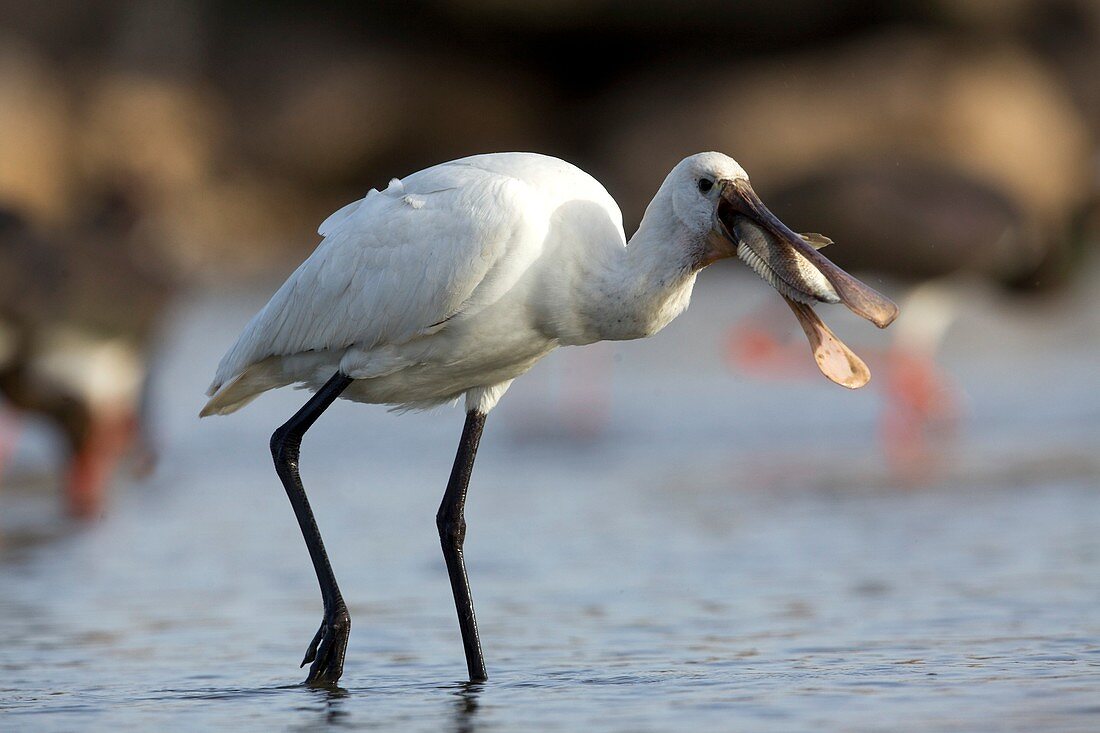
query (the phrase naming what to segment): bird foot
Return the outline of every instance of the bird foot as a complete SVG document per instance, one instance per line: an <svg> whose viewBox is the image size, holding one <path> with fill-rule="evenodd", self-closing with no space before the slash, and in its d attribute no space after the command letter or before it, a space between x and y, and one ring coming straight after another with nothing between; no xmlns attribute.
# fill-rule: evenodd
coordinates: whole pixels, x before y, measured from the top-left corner
<svg viewBox="0 0 1100 733"><path fill-rule="evenodd" d="M305 684L312 685L328 685L335 684L342 674L345 654L351 626L351 620L346 608L342 605L331 613L327 612L318 631L309 646L300 667L312 662Z"/></svg>

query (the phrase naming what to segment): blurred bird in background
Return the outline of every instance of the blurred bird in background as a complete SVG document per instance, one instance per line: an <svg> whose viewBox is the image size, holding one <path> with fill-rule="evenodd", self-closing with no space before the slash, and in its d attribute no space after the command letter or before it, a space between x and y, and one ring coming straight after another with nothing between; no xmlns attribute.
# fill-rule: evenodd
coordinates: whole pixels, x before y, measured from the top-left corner
<svg viewBox="0 0 1100 733"><path fill-rule="evenodd" d="M94 202L74 233L49 237L36 233L22 217L9 210L0 210L0 408L6 411L0 438L0 473L16 445L22 416L39 416L60 437L65 505L71 515L84 518L97 516L103 509L106 492L121 458L131 454L139 473L150 470L155 459L142 416L147 354L158 318L173 289L166 275L145 266L130 248L135 244L136 213L122 196L110 195Z"/></svg>

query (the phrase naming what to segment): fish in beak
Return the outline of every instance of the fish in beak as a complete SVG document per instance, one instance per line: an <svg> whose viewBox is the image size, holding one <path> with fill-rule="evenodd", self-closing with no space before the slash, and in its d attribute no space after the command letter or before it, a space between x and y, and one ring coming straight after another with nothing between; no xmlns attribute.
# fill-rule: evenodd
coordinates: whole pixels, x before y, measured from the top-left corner
<svg viewBox="0 0 1100 733"><path fill-rule="evenodd" d="M825 376L836 383L852 389L864 386L870 380L870 373L864 362L836 337L814 312L812 305L817 302L842 303L854 313L884 329L898 316L898 307L892 301L850 275L821 255L817 250L832 242L820 234L796 234L769 211L745 179L719 181L720 193L715 215L717 228L736 248L736 255L779 292L798 319L810 343L817 365Z"/></svg>

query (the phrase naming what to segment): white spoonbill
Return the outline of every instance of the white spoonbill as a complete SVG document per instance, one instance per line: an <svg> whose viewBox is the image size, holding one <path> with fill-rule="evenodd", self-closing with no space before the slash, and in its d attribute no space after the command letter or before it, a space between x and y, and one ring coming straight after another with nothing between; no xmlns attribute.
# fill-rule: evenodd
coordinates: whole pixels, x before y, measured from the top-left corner
<svg viewBox="0 0 1100 733"><path fill-rule="evenodd" d="M823 258L811 244L829 241L817 235L796 235L766 209L749 184L746 172L730 157L709 151L683 159L669 174L648 207L636 234L627 242L618 205L598 182L569 162L523 152L479 155L437 165L413 174L340 209L319 226L323 241L252 320L219 365L201 416L234 412L265 391L294 383L316 391L306 404L271 436L274 463L300 524L320 585L325 615L301 665L312 662L307 683L335 683L342 673L350 619L299 476L299 449L304 433L336 398L410 408L428 407L465 397L466 419L454 465L436 519L454 597L471 681L487 679L463 557L465 496L486 417L513 381L556 347L653 336L687 307L698 270L722 258L740 256L785 297L808 335L820 369L832 380L854 389L870 378L865 365L831 334L810 308L812 302L840 303L883 328L897 316L896 305Z"/></svg>

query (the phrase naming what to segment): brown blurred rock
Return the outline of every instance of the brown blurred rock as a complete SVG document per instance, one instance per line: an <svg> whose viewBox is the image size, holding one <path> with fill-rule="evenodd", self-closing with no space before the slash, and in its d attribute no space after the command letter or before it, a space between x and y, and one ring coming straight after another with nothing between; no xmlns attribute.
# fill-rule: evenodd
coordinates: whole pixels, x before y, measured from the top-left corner
<svg viewBox="0 0 1100 733"><path fill-rule="evenodd" d="M309 187L289 179L258 175L247 171L238 171L208 182L204 187L190 191L176 200L173 208L162 213L156 222L162 241L179 243L174 256L180 269L197 277L215 278L267 271L283 267L285 262L299 259L319 242L315 229L334 204L319 203L324 197L315 195Z"/></svg>
<svg viewBox="0 0 1100 733"><path fill-rule="evenodd" d="M92 80L81 101L81 120L78 153L82 172L87 179L139 182L151 198L168 198L204 185L214 176L224 124L216 98L194 85L186 85L150 76L108 71Z"/></svg>
<svg viewBox="0 0 1100 733"><path fill-rule="evenodd" d="M968 33L988 35L992 29L1002 36L1014 39L1037 53L1058 72L1082 112L1095 140L1100 133L1100 86L1097 82L1097 71L1100 67L1100 4L1094 0L1007 0L1003 2L992 0L938 0L939 8L951 21L964 27Z"/></svg>
<svg viewBox="0 0 1100 733"><path fill-rule="evenodd" d="M667 71L662 77L641 79L616 100L607 121L612 132L605 154L614 171L612 185L624 195L628 219L636 220L655 183L684 153L716 148L735 157L747 168L760 195L822 173L838 162L867 161L905 165L914 162L966 176L1006 198L1029 220L1046 229L1061 227L1092 194L1093 146L1083 122L1060 83L1031 56L1014 46L985 46L958 39L889 34L831 51L811 51L779 61L712 70L707 74ZM793 226L814 229L818 223L791 221Z"/></svg>
<svg viewBox="0 0 1100 733"><path fill-rule="evenodd" d="M317 184L349 179L374 157L394 144L401 134L405 73L400 64L382 56L357 53L337 59L328 53L302 55L300 64L277 63L262 52L248 60L248 76L258 80L238 97L240 115L235 122L235 141L248 158L281 174Z"/></svg>
<svg viewBox="0 0 1100 733"><path fill-rule="evenodd" d="M238 111L235 126L235 143L259 169L315 186L339 187L354 183L365 189L434 162L478 152L538 146L549 100L537 94L535 81L511 69L505 76L472 60L416 46L399 47L382 42L359 45L342 43L336 33L310 28L275 26L252 41L247 54L238 59L228 85ZM285 63L288 39L293 38L294 64Z"/></svg>
<svg viewBox="0 0 1100 733"><path fill-rule="evenodd" d="M71 112L63 85L55 71L30 48L10 38L0 38L0 199L41 217L56 218L66 214L72 173L71 154Z"/></svg>
<svg viewBox="0 0 1100 733"><path fill-rule="evenodd" d="M1058 284L1063 280L1069 253L1064 231L1044 232L1028 220L1021 208L987 183L947 166L915 162L837 162L827 168L769 193L770 206L789 221L811 222L839 243L828 254L845 268L892 272L913 279L936 278L962 272L986 277L1002 283L1031 288Z"/></svg>

